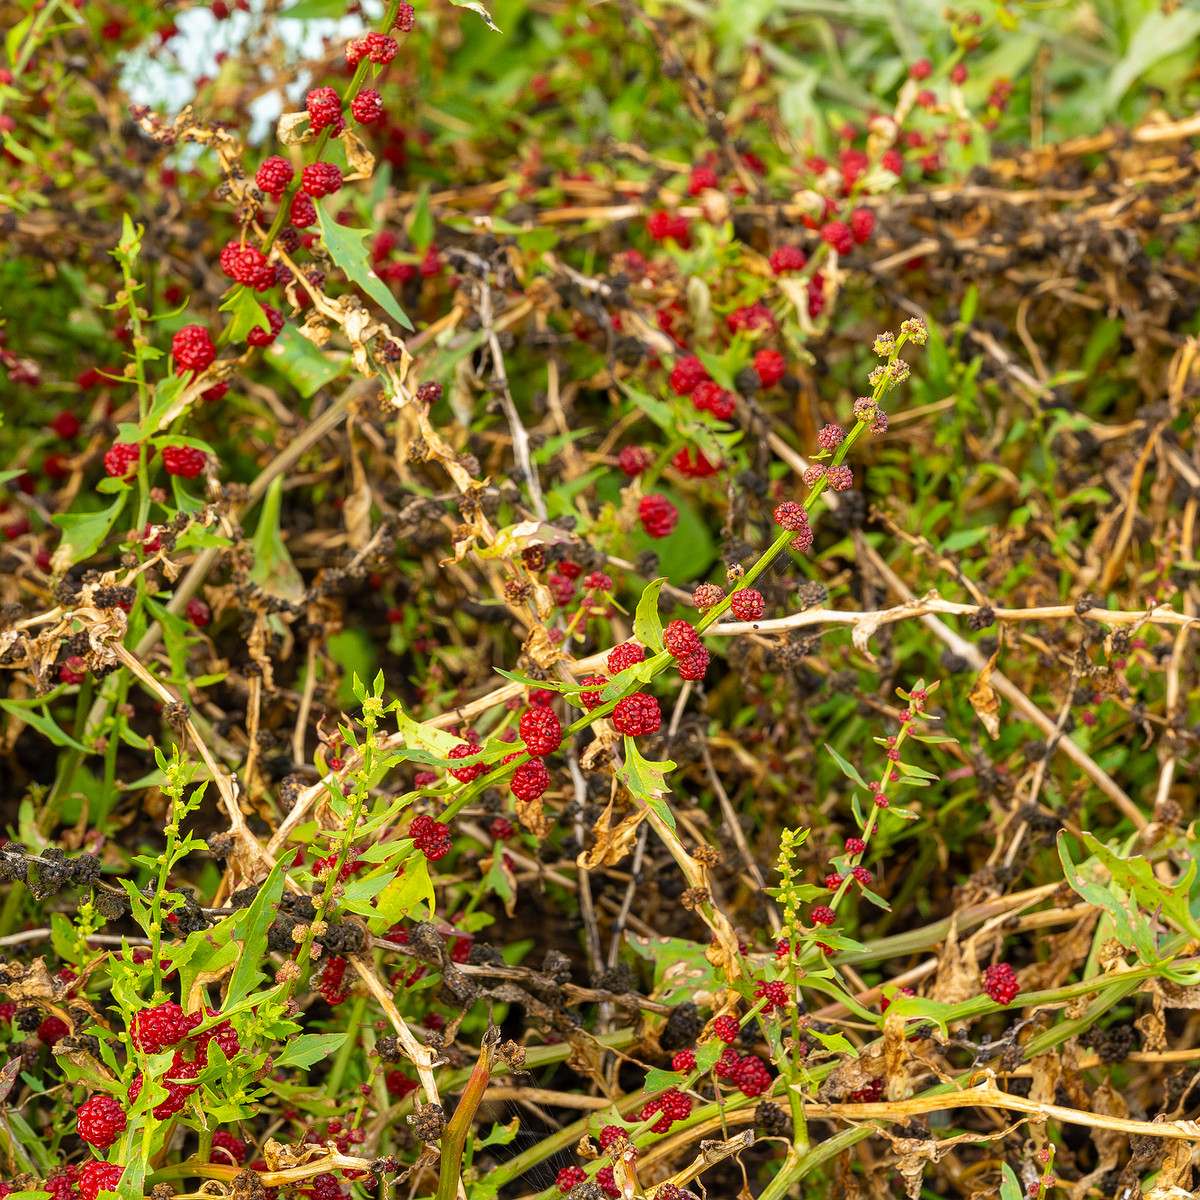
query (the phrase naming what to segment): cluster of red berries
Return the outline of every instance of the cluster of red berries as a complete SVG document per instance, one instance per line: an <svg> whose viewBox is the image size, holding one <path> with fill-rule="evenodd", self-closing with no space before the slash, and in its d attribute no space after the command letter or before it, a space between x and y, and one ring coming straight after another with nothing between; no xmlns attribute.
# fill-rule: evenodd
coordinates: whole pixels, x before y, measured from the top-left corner
<svg viewBox="0 0 1200 1200"><path fill-rule="evenodd" d="M655 698L644 693L635 693L618 702L613 711L612 718L614 726L620 733L631 736L637 736L654 733L661 727L661 713L658 702Z"/></svg>
<svg viewBox="0 0 1200 1200"><path fill-rule="evenodd" d="M752 588L744 588L733 593L730 600L730 609L739 620L750 622L759 621L765 613L765 600L760 592Z"/></svg>
<svg viewBox="0 0 1200 1200"><path fill-rule="evenodd" d="M670 535L678 522L679 516L676 506L661 494L653 493L642 497L638 507L639 518L647 535L653 538L664 538Z"/></svg>
<svg viewBox="0 0 1200 1200"><path fill-rule="evenodd" d="M690 1115L692 1103L689 1097L675 1088L670 1088L662 1095L648 1102L640 1111L640 1119L645 1121L656 1113L661 1113L660 1118L650 1127L653 1133L666 1133L673 1122L686 1119Z"/></svg>
<svg viewBox="0 0 1200 1200"><path fill-rule="evenodd" d="M168 446L163 449L162 460L164 468L169 475L175 475L187 479L193 479L203 471L207 463L207 455L197 448L184 446Z"/></svg>
<svg viewBox="0 0 1200 1200"><path fill-rule="evenodd" d="M989 966L984 973L984 990L993 1001L1002 1005L1009 1005L1020 990L1012 965L1005 963L998 963Z"/></svg>
<svg viewBox="0 0 1200 1200"><path fill-rule="evenodd" d="M793 1005L793 998L789 992L786 984L782 981L765 981L761 980L756 982L754 994L756 1000L765 1000L763 1012L769 1014L775 1009L785 1009Z"/></svg>
<svg viewBox="0 0 1200 1200"><path fill-rule="evenodd" d="M222 271L231 279L256 291L266 291L276 284L276 275L263 253L258 248L235 241L230 241L220 252L219 260Z"/></svg>
<svg viewBox="0 0 1200 1200"><path fill-rule="evenodd" d="M771 1088L772 1078L764 1063L755 1055L741 1056L733 1046L727 1046L713 1068L718 1078L727 1080L735 1085L747 1098L761 1095Z"/></svg>
<svg viewBox="0 0 1200 1200"><path fill-rule="evenodd" d="M649 451L642 447L630 445L622 448L618 455L618 464L623 473L629 478L634 478L653 465L654 457Z"/></svg>
<svg viewBox="0 0 1200 1200"><path fill-rule="evenodd" d="M713 1023L713 1032L717 1038L727 1043L733 1043L740 1037L740 1023L736 1017L729 1015L724 1015L716 1018Z"/></svg>
<svg viewBox="0 0 1200 1200"><path fill-rule="evenodd" d="M812 547L813 535L805 509L795 501L785 501L774 509L774 521L784 529L797 535L790 542L791 548L799 552L805 552Z"/></svg>
<svg viewBox="0 0 1200 1200"><path fill-rule="evenodd" d="M450 769L450 774L461 783L471 783L487 771L487 764L481 762L463 767ZM466 742L462 742L451 748L448 754L449 759L458 760L473 757L479 753L478 747Z"/></svg>
<svg viewBox="0 0 1200 1200"><path fill-rule="evenodd" d="M413 819L409 831L416 847L431 861L438 861L447 854L451 847L451 835L447 826L438 822L428 815L422 814Z"/></svg>
<svg viewBox="0 0 1200 1200"><path fill-rule="evenodd" d="M550 773L541 758L534 757L520 764L514 772L510 784L511 791L520 801L531 802L539 798L548 789L550 782Z"/></svg>
<svg viewBox="0 0 1200 1200"><path fill-rule="evenodd" d="M172 352L178 374L187 371L202 372L215 360L216 351L207 328L197 325L190 325L182 328L172 337Z"/></svg>
<svg viewBox="0 0 1200 1200"><path fill-rule="evenodd" d="M80 1106L77 1115L77 1131L81 1139L98 1149L106 1149L114 1144L127 1125L126 1111L117 1100L107 1095L97 1095Z"/></svg>
<svg viewBox="0 0 1200 1200"><path fill-rule="evenodd" d="M613 674L617 674L632 666L644 661L645 656L644 649L638 644L631 642L626 642L616 647L608 653L606 661L609 671Z"/></svg>
<svg viewBox="0 0 1200 1200"><path fill-rule="evenodd" d="M345 958L333 956L325 960L320 976L315 985L316 989L330 1006L338 1006L349 997L349 989L342 990L347 963Z"/></svg>

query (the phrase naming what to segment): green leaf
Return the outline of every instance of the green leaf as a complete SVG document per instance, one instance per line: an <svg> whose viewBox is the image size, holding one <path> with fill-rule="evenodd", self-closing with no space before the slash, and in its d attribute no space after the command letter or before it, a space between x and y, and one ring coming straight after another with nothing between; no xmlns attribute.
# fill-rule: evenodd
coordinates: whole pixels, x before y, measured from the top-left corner
<svg viewBox="0 0 1200 1200"><path fill-rule="evenodd" d="M1018 1179L1012 1167L1006 1162L1001 1162L1002 1178L1000 1185L1000 1200L1023 1200L1023 1193Z"/></svg>
<svg viewBox="0 0 1200 1200"><path fill-rule="evenodd" d="M244 342L251 331L257 327L269 332L270 324L263 308L257 299L254 292L246 286L239 284L233 288L218 311L231 313L231 318L225 330L228 339L236 343Z"/></svg>
<svg viewBox="0 0 1200 1200"><path fill-rule="evenodd" d="M0 698L0 709L11 712L31 727L39 731L55 745L76 750L89 755L90 750L65 733L57 724L45 709L41 714L19 707L17 703Z"/></svg>
<svg viewBox="0 0 1200 1200"><path fill-rule="evenodd" d="M825 748L834 759L844 775L859 786L867 790L867 785L855 767L851 764L830 745L826 743Z"/></svg>
<svg viewBox="0 0 1200 1200"><path fill-rule="evenodd" d="M277 14L279 19L298 19L339 18L345 15L346 7L344 0L298 0L295 4Z"/></svg>
<svg viewBox="0 0 1200 1200"><path fill-rule="evenodd" d="M334 217L318 205L317 210L322 239L332 258L351 281L357 284L389 314L405 328L412 331L413 325L385 283L379 278L369 264L367 251L364 242L371 230L355 229L338 225Z"/></svg>
<svg viewBox="0 0 1200 1200"><path fill-rule="evenodd" d="M480 1148L493 1145L509 1145L517 1135L520 1125L520 1117L514 1117L512 1121L505 1125L494 1123L492 1129L484 1139L476 1142L476 1148Z"/></svg>
<svg viewBox="0 0 1200 1200"><path fill-rule="evenodd" d="M424 255L428 248L433 242L435 234L435 224L428 202L428 183L422 185L410 219L408 232L410 240L420 254Z"/></svg>
<svg viewBox="0 0 1200 1200"><path fill-rule="evenodd" d="M705 956L706 946L679 938L641 936L629 934L627 940L632 949L642 957L655 963L654 997L668 1004L676 996L690 997L695 991L708 989L714 978L713 966ZM701 1062L703 1046L697 1048L697 1063Z"/></svg>
<svg viewBox="0 0 1200 1200"><path fill-rule="evenodd" d="M307 399L348 369L348 360L334 357L319 349L295 330L286 327L265 352L264 361L285 377L302 397Z"/></svg>
<svg viewBox="0 0 1200 1200"><path fill-rule="evenodd" d="M284 883L284 875L281 862L277 862L251 904L246 910L233 918L232 940L240 945L241 951L236 968L231 976L223 1010L228 1011L251 993L264 976L260 966L266 954L268 930L275 918Z"/></svg>
<svg viewBox="0 0 1200 1200"><path fill-rule="evenodd" d="M1200 34L1200 12L1187 6L1179 6L1167 16L1159 5L1147 6L1146 14L1130 39L1124 57L1108 72L1105 93L1106 102L1110 110L1114 109L1136 80L1159 61L1190 48Z"/></svg>
<svg viewBox="0 0 1200 1200"><path fill-rule="evenodd" d="M398 875L378 896L378 904L368 922L372 934L381 933L423 906L432 912L435 902L434 888L429 876L428 861L423 854L419 853L411 856L405 864L403 874Z"/></svg>
<svg viewBox="0 0 1200 1200"><path fill-rule="evenodd" d="M666 798L671 793L665 781L665 774L677 766L670 760L660 763L647 761L641 754L633 737L624 735L625 762L616 772L618 778L634 797L650 807L671 829L675 830L675 819Z"/></svg>
<svg viewBox="0 0 1200 1200"><path fill-rule="evenodd" d="M253 564L248 577L270 594L292 602L300 601L305 594L304 582L292 561L280 534L280 521L283 480L282 474L272 481L265 496L253 542Z"/></svg>
<svg viewBox="0 0 1200 1200"><path fill-rule="evenodd" d="M64 532L59 551L66 547L70 554L70 562L75 565L96 553L111 531L124 506L128 494L128 489L119 495L108 508L96 512L55 514L52 519Z"/></svg>
<svg viewBox="0 0 1200 1200"><path fill-rule="evenodd" d="M623 392L657 425L665 431L674 432L677 426L677 421L670 405L630 386L622 380L617 380L618 384Z"/></svg>
<svg viewBox="0 0 1200 1200"><path fill-rule="evenodd" d="M327 1034L304 1034L288 1038L287 1047L280 1055L272 1056L275 1066L307 1068L335 1053L346 1040L347 1035L345 1031Z"/></svg>
<svg viewBox="0 0 1200 1200"><path fill-rule="evenodd" d="M377 907L371 904L372 900L396 878L395 872L386 872L379 875L364 879L357 879L345 885L342 904L352 912L368 917L376 915Z"/></svg>
<svg viewBox="0 0 1200 1200"><path fill-rule="evenodd" d="M634 627L635 636L656 653L663 651L663 629L658 607L658 602L663 584L667 582L664 576L651 581L644 590L637 606Z"/></svg>

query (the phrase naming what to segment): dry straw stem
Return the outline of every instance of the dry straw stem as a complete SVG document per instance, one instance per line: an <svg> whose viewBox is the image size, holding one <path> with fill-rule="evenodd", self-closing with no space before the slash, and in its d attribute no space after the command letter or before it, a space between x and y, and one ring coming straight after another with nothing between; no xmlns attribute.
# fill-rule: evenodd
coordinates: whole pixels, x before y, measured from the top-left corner
<svg viewBox="0 0 1200 1200"><path fill-rule="evenodd" d="M1144 1121L1082 1111L1054 1104L1045 1104L1001 1091L989 1080L983 1084L957 1092L913 1097L907 1100L873 1103L843 1103L835 1104L805 1103L807 1116L865 1120L882 1118L892 1121L905 1121L914 1115L969 1107L990 1108L1023 1112L1040 1123L1052 1119L1068 1124L1106 1129L1125 1134L1200 1141L1200 1122L1187 1120L1167 1121ZM795 1090L801 1090L803 1085L793 1085Z"/></svg>

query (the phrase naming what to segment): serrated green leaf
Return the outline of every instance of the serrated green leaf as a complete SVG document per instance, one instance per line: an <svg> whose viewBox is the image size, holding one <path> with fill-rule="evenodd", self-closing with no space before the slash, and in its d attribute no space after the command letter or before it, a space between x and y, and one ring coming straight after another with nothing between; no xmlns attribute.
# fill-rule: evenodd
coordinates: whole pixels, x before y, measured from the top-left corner
<svg viewBox="0 0 1200 1200"><path fill-rule="evenodd" d="M391 316L405 328L412 331L413 325L387 286L370 266L365 240L371 231L367 229L355 229L339 225L334 216L318 204L317 211L322 240L334 262L346 275L348 279L357 284Z"/></svg>
<svg viewBox="0 0 1200 1200"><path fill-rule="evenodd" d="M417 911L423 906L432 912L435 902L435 895L428 868L428 861L422 853L413 855L405 862L403 874L399 874L379 895L377 905L369 919L368 924L372 934L380 934L401 920Z"/></svg>
<svg viewBox="0 0 1200 1200"><path fill-rule="evenodd" d="M665 781L665 774L676 767L674 761L650 762L642 756L633 737L625 735L625 761L615 774L635 798L647 805L674 831L675 819L666 798L671 792Z"/></svg>
<svg viewBox="0 0 1200 1200"><path fill-rule="evenodd" d="M264 361L285 377L302 397L308 398L348 369L348 359L335 357L319 349L295 330L285 327L279 336L265 351Z"/></svg>
<svg viewBox="0 0 1200 1200"><path fill-rule="evenodd" d="M622 380L617 380L621 390L657 425L664 430L674 433L677 426L677 421L670 405L630 386Z"/></svg>
<svg viewBox="0 0 1200 1200"><path fill-rule="evenodd" d="M241 948L237 964L230 979L223 1011L228 1011L247 997L265 976L260 966L266 956L268 931L275 918L279 900L284 886L282 860L276 863L267 879L261 886L254 900L248 908L232 918L233 928L230 939Z"/></svg>
<svg viewBox="0 0 1200 1200"><path fill-rule="evenodd" d="M91 754L90 750L65 733L57 724L45 709L40 713L18 707L16 703L0 698L0 709L11 712L32 728L37 730L49 739L52 743L61 747L75 749L85 754Z"/></svg>
<svg viewBox="0 0 1200 1200"><path fill-rule="evenodd" d="M514 1117L512 1121L505 1125L494 1123L491 1131L483 1140L476 1142L476 1147L480 1148L492 1145L508 1145L516 1138L520 1125L520 1117Z"/></svg>
<svg viewBox="0 0 1200 1200"><path fill-rule="evenodd" d="M634 631L636 638L657 653L663 651L663 628L658 607L658 602L663 584L667 582L665 576L653 580L646 586L638 603L635 616Z"/></svg>

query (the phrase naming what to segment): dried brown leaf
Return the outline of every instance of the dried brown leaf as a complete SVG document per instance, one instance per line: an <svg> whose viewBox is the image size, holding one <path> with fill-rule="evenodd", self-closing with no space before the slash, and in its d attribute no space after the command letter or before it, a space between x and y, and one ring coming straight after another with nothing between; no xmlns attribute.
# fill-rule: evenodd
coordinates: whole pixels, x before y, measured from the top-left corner
<svg viewBox="0 0 1200 1200"><path fill-rule="evenodd" d="M992 740L999 738L999 710L1000 706L998 694L990 683L990 677L996 665L1000 649L999 645L978 676L967 698Z"/></svg>

